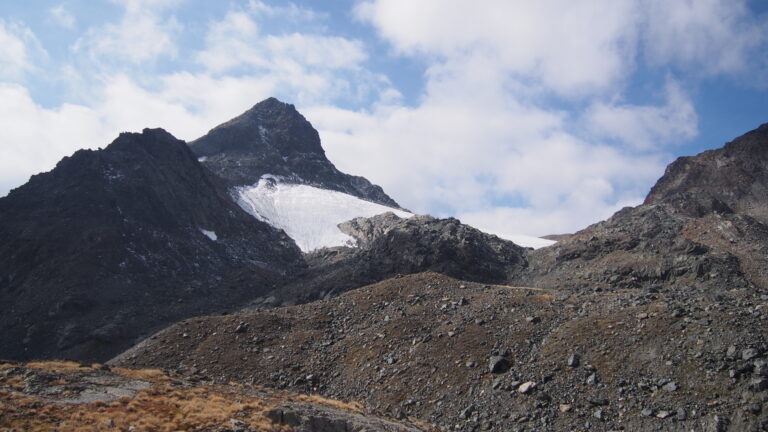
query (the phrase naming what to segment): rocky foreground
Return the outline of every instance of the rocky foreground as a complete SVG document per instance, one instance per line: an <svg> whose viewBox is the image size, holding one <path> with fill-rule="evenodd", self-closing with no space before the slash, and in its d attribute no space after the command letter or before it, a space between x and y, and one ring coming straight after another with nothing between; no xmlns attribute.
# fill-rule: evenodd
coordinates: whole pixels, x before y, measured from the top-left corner
<svg viewBox="0 0 768 432"><path fill-rule="evenodd" d="M246 385L220 385L168 376L157 370L131 370L94 365L87 366L72 362L43 362L23 364L0 363L0 431L40 431L196 431L241 432L261 431L342 432L362 431L415 432L431 430L413 424L366 415L356 403L344 403L315 396L298 395Z"/></svg>
<svg viewBox="0 0 768 432"><path fill-rule="evenodd" d="M688 287L627 288L609 292L569 293L563 291L464 282L434 273L424 273L392 279L346 293L333 299L267 311L189 319L164 330L110 362L116 366L135 368L158 367L197 379L218 382L235 381L316 394L337 399L361 401L369 413L426 420L442 430L493 431L574 430L650 430L759 431L768 429L768 340L765 330L768 318L768 296L757 296L748 289L724 289L715 295Z"/></svg>

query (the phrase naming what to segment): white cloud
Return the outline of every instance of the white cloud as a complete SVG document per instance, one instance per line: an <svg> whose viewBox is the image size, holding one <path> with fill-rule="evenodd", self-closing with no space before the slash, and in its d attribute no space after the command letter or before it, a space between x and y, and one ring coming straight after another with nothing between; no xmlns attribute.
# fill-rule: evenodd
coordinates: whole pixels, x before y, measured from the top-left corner
<svg viewBox="0 0 768 432"><path fill-rule="evenodd" d="M248 5L248 10L254 14L260 16L264 16L271 19L278 19L291 21L295 23L310 23L315 22L322 18L324 14L319 13L311 9L299 6L292 2L281 2L279 6L269 5L259 0L249 0Z"/></svg>
<svg viewBox="0 0 768 432"><path fill-rule="evenodd" d="M54 21L63 27L69 29L73 29L75 26L76 20L74 15L66 8L64 4L60 4L60 5L53 7L48 10L49 15L53 18Z"/></svg>
<svg viewBox="0 0 768 432"><path fill-rule="evenodd" d="M32 31L23 24L15 22L8 22L0 18L0 79L15 81L23 79L24 75L35 69L35 60L46 57L47 54Z"/></svg>
<svg viewBox="0 0 768 432"><path fill-rule="evenodd" d="M653 149L669 144L683 143L695 137L698 133L696 112L692 102L676 82L670 81L665 88L666 102L663 106L641 106L626 104L613 104L602 102L596 102L585 112L585 122L594 134L599 137L618 140L631 145L639 149Z"/></svg>
<svg viewBox="0 0 768 432"><path fill-rule="evenodd" d="M160 57L175 58L179 52L174 40L181 31L183 26L173 17L163 18L160 12L180 2L173 0L115 0L114 2L124 7L124 13L119 23L107 23L101 26L89 29L84 36L80 38L73 44L72 49L75 53L86 53L94 60L104 63L120 63L139 64L153 61Z"/></svg>
<svg viewBox="0 0 768 432"><path fill-rule="evenodd" d="M246 66L259 69L272 71L276 73L313 69L323 70L358 69L367 56L361 42L338 37L293 33L279 36L260 34L255 17L244 11L230 11L223 20L212 23L206 38L206 48L198 54L198 61L210 71L216 73L222 73Z"/></svg>
<svg viewBox="0 0 768 432"><path fill-rule="evenodd" d="M427 54L441 60L481 55L489 56L503 72L537 80L560 94L579 95L602 90L623 78L632 62L637 26L632 24L632 16L637 12L632 2L599 1L593 2L575 2L566 0L502 1L484 2L482 8L472 2L457 0L431 0L416 2L404 0L362 2L357 9L357 16L374 24L379 31L399 52L407 54Z"/></svg>
<svg viewBox="0 0 768 432"><path fill-rule="evenodd" d="M425 55L439 62L449 63L468 56L488 55L503 72L537 83L560 95L592 97L596 92L608 91L621 84L635 69L638 51L654 65L676 64L716 74L748 70L763 73L764 62L753 62L755 50L768 42L768 27L750 14L746 0L684 0L672 2L662 0L592 1L548 0L488 0L481 4L460 0L427 0L416 2L405 0L370 0L359 4L356 10L357 17L374 25L382 37L391 43L397 52L407 55Z"/></svg>
<svg viewBox="0 0 768 432"><path fill-rule="evenodd" d="M647 27L644 32L644 46L650 60L656 64L674 64L695 69L709 75L738 73L746 70L759 71L765 62L755 62L754 50L765 44L768 39L768 30L765 21L759 23L749 10L745 0L686 0L670 2L663 0L643 0L642 4L647 14Z"/></svg>
<svg viewBox="0 0 768 432"><path fill-rule="evenodd" d="M292 7L286 12L279 12L273 9L264 10L265 6L252 6L250 11L236 9L229 11L223 19L211 23L207 32L205 48L196 54L196 61L206 68L207 73L216 76L232 74L267 77L280 83L282 89L293 96L292 101L299 104L315 103L320 100L332 100L337 98L351 100L365 100L380 92L391 88L389 81L384 76L370 72L364 65L368 57L365 46L358 40L312 33L288 32L277 35L261 32L259 22L265 14L294 13Z"/></svg>
<svg viewBox="0 0 768 432"><path fill-rule="evenodd" d="M401 203L418 211L435 211L459 216L465 221L498 233L544 234L573 231L608 215L626 204L638 204L670 158L665 146L694 138L698 134L696 110L690 98L671 75L659 103L641 105L625 100L626 89L640 65L650 68L684 64L688 68L703 68L715 74L728 73L745 65L744 55L766 40L745 14L744 1L737 0L734 10L727 10L731 2L712 0L675 2L670 15L665 15L668 3L654 0L573 2L568 0L488 1L482 5L458 0L370 0L357 5L356 17L372 25L397 54L427 63L425 91L416 107L378 104L370 112L354 112L318 106L307 113L319 127L330 157L339 167L381 183ZM739 25L746 23L746 36L739 33Z"/></svg>
<svg viewBox="0 0 768 432"><path fill-rule="evenodd" d="M56 109L45 109L34 102L26 89L18 84L0 83L0 140L3 144L3 156L0 160L0 196L5 195L8 189L22 184L30 175L51 169L62 157L70 154L76 150L85 147L104 145L112 139L96 111L88 107L65 104Z"/></svg>
<svg viewBox="0 0 768 432"><path fill-rule="evenodd" d="M572 231L609 215L619 207L629 203L639 204L648 186L662 173L664 164L662 156L641 154L587 142L568 131L567 118L537 108L509 103L505 106L455 100L451 106L442 101L436 106L429 100L417 108L381 107L372 113L359 113L328 107L318 107L305 110L309 119L318 127L329 157L340 169L355 174L363 174L383 187L403 205L415 211L454 215L483 229L504 234L544 234ZM514 215L514 219L501 223L503 215Z"/></svg>

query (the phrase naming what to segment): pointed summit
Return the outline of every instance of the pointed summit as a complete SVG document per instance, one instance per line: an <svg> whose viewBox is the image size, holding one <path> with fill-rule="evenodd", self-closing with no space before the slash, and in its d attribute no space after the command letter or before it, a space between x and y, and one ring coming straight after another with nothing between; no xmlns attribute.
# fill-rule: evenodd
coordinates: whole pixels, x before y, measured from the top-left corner
<svg viewBox="0 0 768 432"><path fill-rule="evenodd" d="M306 119L291 105L271 97L260 102L244 113L216 127L204 136L189 143L192 150L206 166L228 182L232 186L255 185L263 175L277 176L285 183L304 184L342 192L384 205L397 208L401 207L378 186L372 184L365 178L342 173L327 158L321 144L319 134Z"/></svg>

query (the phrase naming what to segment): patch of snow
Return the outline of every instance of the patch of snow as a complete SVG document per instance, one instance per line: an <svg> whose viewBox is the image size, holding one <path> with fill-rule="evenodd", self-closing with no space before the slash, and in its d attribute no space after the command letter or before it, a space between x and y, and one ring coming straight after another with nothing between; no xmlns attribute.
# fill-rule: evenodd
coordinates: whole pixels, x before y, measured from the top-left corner
<svg viewBox="0 0 768 432"><path fill-rule="evenodd" d="M215 232L203 229L200 229L201 233L213 241L217 241L217 237L218 238Z"/></svg>
<svg viewBox="0 0 768 432"><path fill-rule="evenodd" d="M207 160L207 156L202 156L198 158L198 162L205 162Z"/></svg>
<svg viewBox="0 0 768 432"><path fill-rule="evenodd" d="M256 218L285 231L297 244L302 251L306 252L325 247L353 245L355 241L339 229L337 224L359 217L370 217L388 212L392 212L403 218L412 217L411 213L374 203L340 192L304 185L280 183L274 176L265 175L256 185L236 188L238 204Z"/></svg>
<svg viewBox="0 0 768 432"><path fill-rule="evenodd" d="M263 143L267 143L269 142L267 136L267 129L265 128L261 125L258 126L258 127L261 140Z"/></svg>
<svg viewBox="0 0 768 432"><path fill-rule="evenodd" d="M524 235L516 234L509 234L505 235L497 235L501 238L511 241L520 246L525 247L529 247L535 249L537 249L553 245L557 241L542 238Z"/></svg>

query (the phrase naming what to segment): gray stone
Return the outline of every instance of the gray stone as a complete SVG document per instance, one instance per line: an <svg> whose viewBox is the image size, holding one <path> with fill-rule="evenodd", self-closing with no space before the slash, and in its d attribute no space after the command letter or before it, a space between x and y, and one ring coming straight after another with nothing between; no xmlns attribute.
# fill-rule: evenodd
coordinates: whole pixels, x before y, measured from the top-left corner
<svg viewBox="0 0 768 432"><path fill-rule="evenodd" d="M595 373L591 373L586 380L586 384L589 385L596 385L599 381L597 376Z"/></svg>
<svg viewBox="0 0 768 432"><path fill-rule="evenodd" d="M527 394L529 393L536 388L537 384L538 383L531 381L529 381L522 384L518 387L518 392L523 394Z"/></svg>
<svg viewBox="0 0 768 432"><path fill-rule="evenodd" d="M681 408L679 408L676 413L676 419L679 421L685 421L687 418L687 413L685 409Z"/></svg>
<svg viewBox="0 0 768 432"><path fill-rule="evenodd" d="M577 354L573 353L568 357L567 364L570 367L578 367L580 364L580 356Z"/></svg>
<svg viewBox="0 0 768 432"><path fill-rule="evenodd" d="M678 388L677 384L673 381L670 381L662 386L662 389L669 392L673 392L677 390Z"/></svg>
<svg viewBox="0 0 768 432"><path fill-rule="evenodd" d="M604 420L604 413L603 409L598 409L593 413L593 417L594 417L599 420Z"/></svg>
<svg viewBox="0 0 768 432"><path fill-rule="evenodd" d="M752 348L748 348L742 351L742 360L748 361L758 356L758 352L756 349Z"/></svg>
<svg viewBox="0 0 768 432"><path fill-rule="evenodd" d="M475 405L471 405L467 407L460 413L459 417L462 419L468 419L472 414L475 410Z"/></svg>
<svg viewBox="0 0 768 432"><path fill-rule="evenodd" d="M491 356L489 360L489 368L491 373L498 374L505 373L510 369L511 365L510 361L506 358L501 356Z"/></svg>
<svg viewBox="0 0 768 432"><path fill-rule="evenodd" d="M764 378L760 377L758 378L754 378L749 382L749 386L753 391L758 392L765 391L768 387L768 381Z"/></svg>

